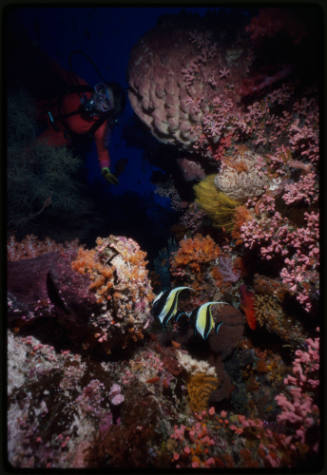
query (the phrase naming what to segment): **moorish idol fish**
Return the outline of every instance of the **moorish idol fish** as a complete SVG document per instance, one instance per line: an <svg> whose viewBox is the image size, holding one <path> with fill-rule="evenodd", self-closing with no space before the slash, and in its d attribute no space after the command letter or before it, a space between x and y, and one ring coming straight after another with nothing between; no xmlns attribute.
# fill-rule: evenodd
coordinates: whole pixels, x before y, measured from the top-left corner
<svg viewBox="0 0 327 475"><path fill-rule="evenodd" d="M188 317L186 318L190 318L192 312L186 312L182 311L178 313L175 320L177 323L179 319L183 316Z"/></svg>
<svg viewBox="0 0 327 475"><path fill-rule="evenodd" d="M195 324L195 330L201 335L203 339L207 339L207 338L211 331L215 328L217 334L223 322L221 321L215 324L211 311L211 306L215 304L227 304L227 302L213 301L215 302L208 302L193 310L190 316L191 321Z"/></svg>
<svg viewBox="0 0 327 475"><path fill-rule="evenodd" d="M168 321L172 318L177 314L177 310L178 298L180 292L185 289L193 290L192 288L183 286L184 287L177 287L171 290L161 291L156 297L153 302L152 313L153 316L159 319L160 323L165 327Z"/></svg>

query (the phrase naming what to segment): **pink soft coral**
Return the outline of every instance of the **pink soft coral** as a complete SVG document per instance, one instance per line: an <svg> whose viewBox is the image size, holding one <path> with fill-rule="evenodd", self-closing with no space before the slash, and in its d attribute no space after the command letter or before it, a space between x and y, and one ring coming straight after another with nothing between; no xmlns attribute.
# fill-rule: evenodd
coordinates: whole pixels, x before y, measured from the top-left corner
<svg viewBox="0 0 327 475"><path fill-rule="evenodd" d="M277 417L278 421L286 426L290 433L288 440L290 449L294 451L302 445L308 443L307 438L307 433L310 428L319 427L320 423L320 412L317 403L317 394L320 383L319 378L320 357L319 353L320 343L320 337L315 338L308 338L306 341L306 350L299 349L295 352L296 356L295 360L293 361L292 374L287 376L284 380L286 387L284 392L276 396L276 400L282 411ZM320 442L316 440L312 447L314 452L318 452Z"/></svg>

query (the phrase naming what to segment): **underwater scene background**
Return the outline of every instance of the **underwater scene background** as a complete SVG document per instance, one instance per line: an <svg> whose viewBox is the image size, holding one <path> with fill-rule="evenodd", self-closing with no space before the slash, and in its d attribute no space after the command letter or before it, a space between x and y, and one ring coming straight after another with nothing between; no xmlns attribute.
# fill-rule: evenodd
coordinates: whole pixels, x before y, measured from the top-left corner
<svg viewBox="0 0 327 475"><path fill-rule="evenodd" d="M12 468L169 469L274 469L319 470L321 465L320 323L320 104L322 92L322 10L313 6L231 8L119 7L34 7L7 8L4 17L4 61L7 179L7 393L7 460Z"/></svg>

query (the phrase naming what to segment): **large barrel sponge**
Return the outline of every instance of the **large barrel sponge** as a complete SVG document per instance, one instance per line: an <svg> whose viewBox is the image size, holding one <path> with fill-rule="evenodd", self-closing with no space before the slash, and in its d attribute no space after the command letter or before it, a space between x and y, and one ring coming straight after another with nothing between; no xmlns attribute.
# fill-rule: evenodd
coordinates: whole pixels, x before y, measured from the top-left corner
<svg viewBox="0 0 327 475"><path fill-rule="evenodd" d="M128 72L129 80L129 99L136 114L150 129L152 134L161 142L174 145L181 149L200 153L211 158L214 154L214 147L225 133L230 133L236 126L239 115L237 103L239 99L238 92L242 78L246 75L251 61L251 54L245 50L241 42L235 41L228 49L217 40L217 32L207 25L205 18L197 17L191 22L185 22L181 16L170 16L166 21L162 21L153 29L144 35L134 47L131 53Z"/></svg>

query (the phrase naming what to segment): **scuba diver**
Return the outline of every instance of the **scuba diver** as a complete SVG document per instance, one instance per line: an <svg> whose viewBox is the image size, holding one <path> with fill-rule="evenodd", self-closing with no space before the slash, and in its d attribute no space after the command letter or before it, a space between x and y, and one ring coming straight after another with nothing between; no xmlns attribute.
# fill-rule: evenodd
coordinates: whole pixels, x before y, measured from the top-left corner
<svg viewBox="0 0 327 475"><path fill-rule="evenodd" d="M78 150L85 150L86 141L95 140L98 158L104 178L110 183L118 183L117 177L111 173L108 146L109 135L125 105L125 91L118 83L108 82L103 76L93 59L82 50L72 50L67 58L69 67L65 69L60 64L41 49L38 41L33 41L24 27L15 17L9 15L4 30L8 53L5 58L6 82L14 90L25 89L36 104L37 119L42 128L41 134L37 137L37 141L44 140L51 146L72 146ZM74 72L73 59L76 55L80 55L92 66L99 79L95 87L91 87L88 83ZM126 166L126 159L120 159L116 164L115 170L116 174L123 171L118 169Z"/></svg>
<svg viewBox="0 0 327 475"><path fill-rule="evenodd" d="M100 82L92 88L82 79L74 75L73 77L75 84L68 88L58 97L53 101L43 101L40 109L44 120L46 112L47 128L37 139L46 141L49 145L58 146L71 145L74 139L78 139L82 136L88 138L94 138L96 145L101 172L105 179L111 184L118 184L118 179L110 170L110 157L107 144L110 132L116 123L118 115L123 111L125 104L125 95L123 89L117 82ZM61 76L73 78L57 64L57 69L61 69Z"/></svg>

